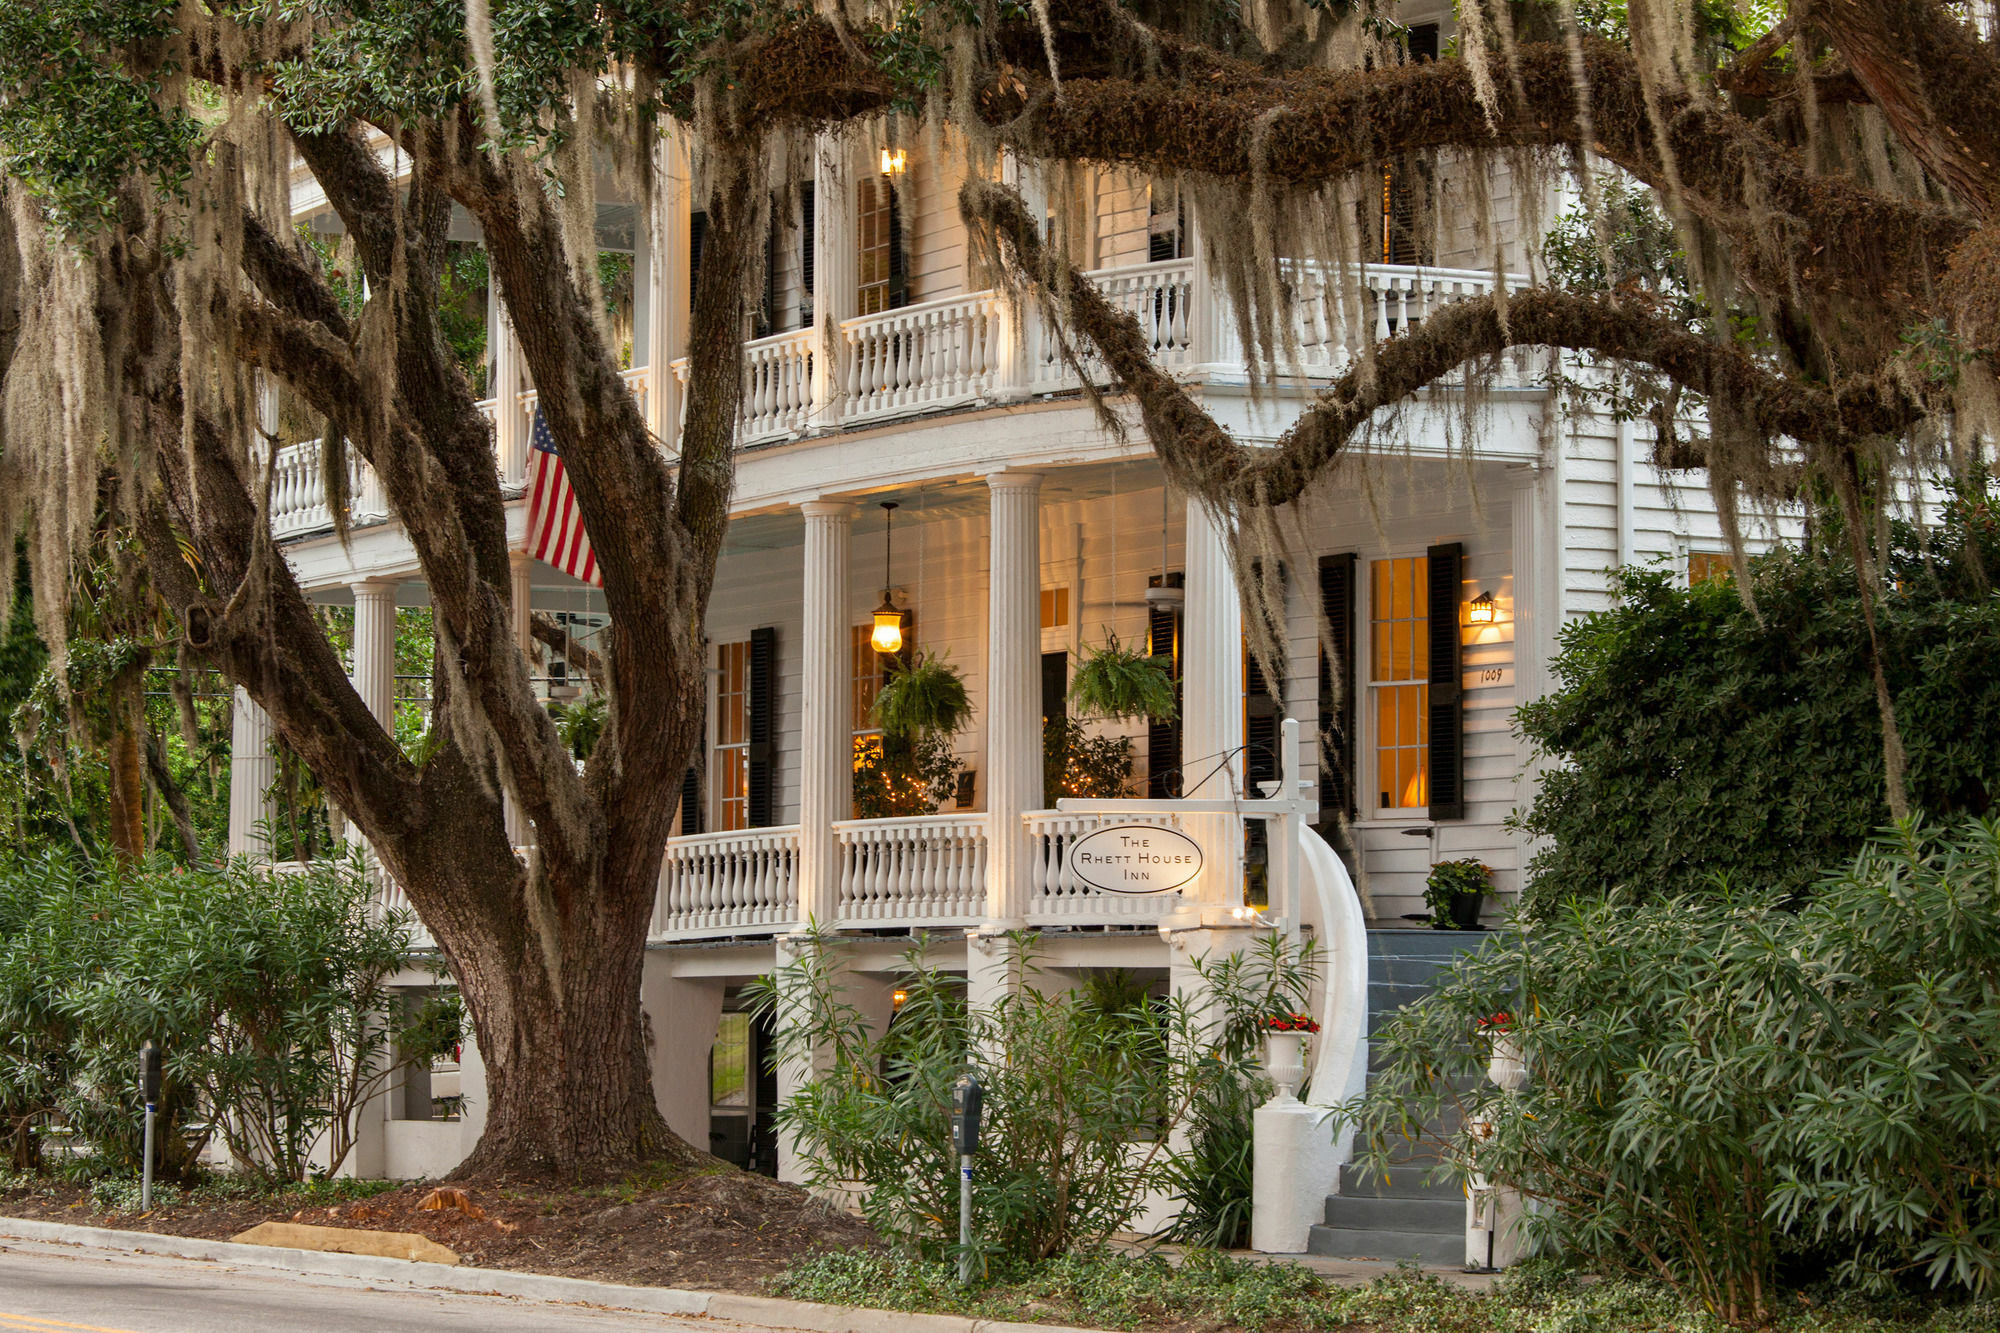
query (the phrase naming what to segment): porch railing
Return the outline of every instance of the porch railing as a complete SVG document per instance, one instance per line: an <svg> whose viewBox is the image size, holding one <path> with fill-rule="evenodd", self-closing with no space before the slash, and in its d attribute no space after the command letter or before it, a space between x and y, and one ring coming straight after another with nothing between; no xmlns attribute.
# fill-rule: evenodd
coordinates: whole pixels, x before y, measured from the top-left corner
<svg viewBox="0 0 2000 1333"><path fill-rule="evenodd" d="M892 820L845 821L833 826L842 852L837 919L839 925L882 925L976 924L985 908L988 816L979 813L939 815Z"/></svg>
<svg viewBox="0 0 2000 1333"><path fill-rule="evenodd" d="M1075 814L1056 811L1032 811L1023 816L1030 839L1031 854L1030 893L1026 917L1030 924L1108 923L1155 920L1184 904L1180 894L1122 895L1093 889L1070 874L1066 861L1068 848L1075 840L1110 824L1147 823L1180 829L1180 816Z"/></svg>
<svg viewBox="0 0 2000 1333"><path fill-rule="evenodd" d="M663 858L652 933L656 937L765 932L795 921L797 896L798 828L793 825L697 835L670 840Z"/></svg>

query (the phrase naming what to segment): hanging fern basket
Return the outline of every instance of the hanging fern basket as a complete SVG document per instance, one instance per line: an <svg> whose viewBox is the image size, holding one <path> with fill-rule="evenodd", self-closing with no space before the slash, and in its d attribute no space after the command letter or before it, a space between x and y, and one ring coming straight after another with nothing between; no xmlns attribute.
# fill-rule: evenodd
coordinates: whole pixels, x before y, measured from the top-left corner
<svg viewBox="0 0 2000 1333"><path fill-rule="evenodd" d="M972 708L962 675L948 661L933 653L925 653L908 666L893 665L874 705L873 718L887 736L906 739L953 735L963 729L971 716Z"/></svg>
<svg viewBox="0 0 2000 1333"><path fill-rule="evenodd" d="M1115 634L1108 634L1104 647L1085 650L1076 670L1068 697L1082 714L1107 719L1149 718L1159 721L1170 721L1179 711L1168 660L1125 648Z"/></svg>

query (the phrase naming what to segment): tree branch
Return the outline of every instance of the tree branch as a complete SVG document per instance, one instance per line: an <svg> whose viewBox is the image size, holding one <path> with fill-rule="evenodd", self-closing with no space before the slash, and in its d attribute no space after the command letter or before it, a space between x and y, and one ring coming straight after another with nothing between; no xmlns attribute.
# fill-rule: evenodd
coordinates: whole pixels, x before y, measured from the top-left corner
<svg viewBox="0 0 2000 1333"><path fill-rule="evenodd" d="M1736 403L1762 433L1838 448L1864 436L1894 433L1916 422L1923 408L1893 382L1879 377L1854 378L1835 393L1777 375L1733 345L1700 338L1670 320L1597 299L1542 288L1516 292L1502 304L1491 297L1456 302L1433 312L1421 325L1379 344L1371 363L1358 363L1322 394L1271 450L1238 444L1153 358L1135 317L1111 305L1081 271L1054 261L1021 197L1005 186L974 180L960 191L961 211L970 223L992 226L1020 275L1044 291L1062 291L1072 328L1088 340L1123 387L1132 393L1154 446L1179 483L1233 506L1283 505L1301 494L1374 414L1451 374L1467 362L1522 345L1559 346L1652 367L1690 390Z"/></svg>

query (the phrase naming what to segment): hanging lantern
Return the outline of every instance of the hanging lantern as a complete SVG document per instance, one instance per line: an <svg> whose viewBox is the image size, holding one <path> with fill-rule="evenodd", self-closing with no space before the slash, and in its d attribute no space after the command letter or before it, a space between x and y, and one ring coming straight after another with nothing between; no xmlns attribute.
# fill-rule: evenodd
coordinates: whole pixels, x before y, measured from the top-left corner
<svg viewBox="0 0 2000 1333"><path fill-rule="evenodd" d="M890 583L892 576L892 532L893 512L898 506L896 502L883 502L881 507L885 512L885 583L882 603L873 614L872 648L884 656L899 653L903 646L903 612L894 604Z"/></svg>
<svg viewBox="0 0 2000 1333"><path fill-rule="evenodd" d="M892 599L885 593L883 603L873 614L872 646L879 654L892 655L900 652L903 645L902 624L903 612L895 606Z"/></svg>

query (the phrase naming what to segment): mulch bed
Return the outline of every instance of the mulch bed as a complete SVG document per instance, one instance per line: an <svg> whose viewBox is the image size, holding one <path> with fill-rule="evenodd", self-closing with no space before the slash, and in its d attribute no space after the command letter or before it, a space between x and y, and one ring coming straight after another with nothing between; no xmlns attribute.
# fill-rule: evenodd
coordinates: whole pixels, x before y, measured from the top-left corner
<svg viewBox="0 0 2000 1333"><path fill-rule="evenodd" d="M466 1206L421 1207L438 1186L422 1181L363 1199L301 1207L296 1196L198 1198L140 1215L98 1212L83 1189L45 1183L0 1192L0 1214L58 1222L224 1240L264 1221L419 1233L459 1253L463 1264L629 1284L761 1293L764 1281L809 1252L880 1244L872 1230L858 1218L830 1207L797 1187L726 1167L608 1186L574 1188L472 1184L461 1188Z"/></svg>

